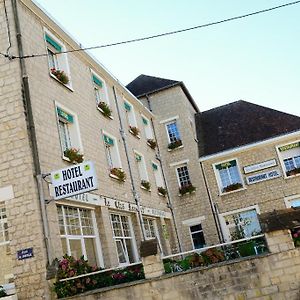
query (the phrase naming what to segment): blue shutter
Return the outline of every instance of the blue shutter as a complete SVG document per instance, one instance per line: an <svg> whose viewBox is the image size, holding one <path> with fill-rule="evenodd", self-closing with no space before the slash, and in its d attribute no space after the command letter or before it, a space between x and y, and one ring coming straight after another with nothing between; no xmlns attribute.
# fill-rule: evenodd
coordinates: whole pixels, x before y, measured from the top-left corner
<svg viewBox="0 0 300 300"><path fill-rule="evenodd" d="M113 146L114 144L114 140L111 138L105 135L103 135L104 141L107 145L109 145Z"/></svg>
<svg viewBox="0 0 300 300"><path fill-rule="evenodd" d="M47 35L45 37L46 42L48 43L52 46L59 52L63 51L62 50L62 47L60 45Z"/></svg>
<svg viewBox="0 0 300 300"><path fill-rule="evenodd" d="M94 83L100 87L102 88L103 86L103 84L101 80L98 79L100 78L97 78L94 74L92 77Z"/></svg>
<svg viewBox="0 0 300 300"><path fill-rule="evenodd" d="M67 113L61 109L62 108L57 107L57 112L58 116L62 118L68 122L71 123L75 122L74 121L74 120L73 116Z"/></svg>

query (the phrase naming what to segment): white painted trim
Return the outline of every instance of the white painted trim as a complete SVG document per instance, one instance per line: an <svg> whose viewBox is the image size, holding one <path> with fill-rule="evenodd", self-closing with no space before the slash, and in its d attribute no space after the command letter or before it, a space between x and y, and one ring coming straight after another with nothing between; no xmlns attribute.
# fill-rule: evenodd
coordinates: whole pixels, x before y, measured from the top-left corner
<svg viewBox="0 0 300 300"><path fill-rule="evenodd" d="M200 223L206 219L206 217L204 216L200 216L198 217L189 219L182 221L182 223L183 225L192 226L196 225Z"/></svg>
<svg viewBox="0 0 300 300"><path fill-rule="evenodd" d="M178 162L170 163L169 166L172 167L180 165L188 164L189 160L190 159L186 159Z"/></svg>
<svg viewBox="0 0 300 300"><path fill-rule="evenodd" d="M104 146L105 148L106 147L105 144L103 137L103 135L105 135L109 137L114 140L114 146L116 150L118 162L119 166L112 166L114 167L123 169L122 168L122 163L119 150L118 144L118 140L117 138L106 131L102 129L101 130L101 138ZM106 160L107 158L107 150L104 148L105 152Z"/></svg>
<svg viewBox="0 0 300 300"><path fill-rule="evenodd" d="M6 201L14 198L14 194L12 185L11 185L4 187L0 188L0 201Z"/></svg>
<svg viewBox="0 0 300 300"><path fill-rule="evenodd" d="M107 85L105 80L92 69L90 69L92 77L91 75L91 77L92 83L94 88L95 84L93 81L93 75L99 79L103 84L103 86L105 97L105 101L104 101L111 109L110 105L110 101L109 101Z"/></svg>
<svg viewBox="0 0 300 300"><path fill-rule="evenodd" d="M300 130L298 130L298 131L283 135L277 137L264 140L259 142L248 144L244 146L238 147L232 149L226 150L213 154L205 156L199 158L199 162L203 162L208 160L213 159L220 157L237 153L243 151L248 150L252 148L261 146L269 144L283 139L290 138L297 136L297 135L300 136ZM286 142L289 143L291 142Z"/></svg>
<svg viewBox="0 0 300 300"><path fill-rule="evenodd" d="M177 114L176 116L166 119L159 121L159 124L162 124L170 122L175 121L180 118L179 117Z"/></svg>
<svg viewBox="0 0 300 300"><path fill-rule="evenodd" d="M134 149L133 151L135 156L136 154L142 157L141 162L137 162L135 157L134 156L135 162L136 163L142 163L145 170L145 178L142 178L142 175L144 174L140 174L139 166L137 164L138 173L141 181L144 180L148 181L149 182L150 182L149 179L148 171L146 162L145 157L143 154L138 151Z"/></svg>
<svg viewBox="0 0 300 300"><path fill-rule="evenodd" d="M290 201L299 199L300 201L300 194L296 194L294 195L289 196L285 197L284 196L284 201L287 208L290 208L291 206Z"/></svg>

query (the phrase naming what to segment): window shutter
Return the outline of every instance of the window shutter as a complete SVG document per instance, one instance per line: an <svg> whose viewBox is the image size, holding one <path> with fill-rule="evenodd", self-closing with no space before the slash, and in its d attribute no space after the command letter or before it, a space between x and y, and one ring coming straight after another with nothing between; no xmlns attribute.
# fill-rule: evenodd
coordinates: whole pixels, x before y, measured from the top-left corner
<svg viewBox="0 0 300 300"><path fill-rule="evenodd" d="M114 140L111 138L105 135L103 136L104 138L104 142L108 145L113 146L114 144Z"/></svg>
<svg viewBox="0 0 300 300"><path fill-rule="evenodd" d="M47 35L45 37L46 42L48 43L53 47L59 52L63 51L62 50L62 47L60 45Z"/></svg>
<svg viewBox="0 0 300 300"><path fill-rule="evenodd" d="M280 152L286 151L294 148L300 147L300 142L296 142L296 143L289 144L278 148Z"/></svg>
<svg viewBox="0 0 300 300"><path fill-rule="evenodd" d="M144 125L148 125L148 120L142 117L142 120Z"/></svg>
<svg viewBox="0 0 300 300"><path fill-rule="evenodd" d="M131 105L130 105L126 102L124 102L124 106L125 110L130 111L131 109Z"/></svg>
<svg viewBox="0 0 300 300"><path fill-rule="evenodd" d="M62 108L57 107L57 112L58 116L62 118L68 122L69 123L73 123L74 121L74 120L73 116L67 113L61 109Z"/></svg>
<svg viewBox="0 0 300 300"><path fill-rule="evenodd" d="M92 77L94 83L100 87L101 89L103 86L103 84L101 80L94 75Z"/></svg>
<svg viewBox="0 0 300 300"><path fill-rule="evenodd" d="M216 165L215 168L218 170L226 169L227 168L236 166L236 162L237 161L234 160L230 161Z"/></svg>
<svg viewBox="0 0 300 300"><path fill-rule="evenodd" d="M158 170L158 166L154 163L152 163L152 167L154 171L157 171Z"/></svg>
<svg viewBox="0 0 300 300"><path fill-rule="evenodd" d="M141 155L140 155L136 153L135 156L137 162L140 162L142 159Z"/></svg>

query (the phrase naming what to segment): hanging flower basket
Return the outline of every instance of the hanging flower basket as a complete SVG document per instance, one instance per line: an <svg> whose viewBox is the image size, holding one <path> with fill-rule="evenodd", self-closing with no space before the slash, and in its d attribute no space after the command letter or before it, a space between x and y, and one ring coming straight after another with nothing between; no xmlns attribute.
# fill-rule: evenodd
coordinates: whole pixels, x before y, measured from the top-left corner
<svg viewBox="0 0 300 300"><path fill-rule="evenodd" d="M163 187L158 187L157 190L158 188L158 193L163 196L166 196L167 194L167 190Z"/></svg>
<svg viewBox="0 0 300 300"><path fill-rule="evenodd" d="M237 190L243 187L244 186L240 183L236 183L232 184L228 186L223 188L223 191L224 193L229 192L236 190Z"/></svg>
<svg viewBox="0 0 300 300"><path fill-rule="evenodd" d="M157 142L153 139L147 139L147 144L153 149L155 149L157 145Z"/></svg>
<svg viewBox="0 0 300 300"><path fill-rule="evenodd" d="M172 150L177 148L181 146L182 146L182 142L181 140L177 140L173 142L168 144L168 149Z"/></svg>
<svg viewBox="0 0 300 300"><path fill-rule="evenodd" d="M53 75L61 82L66 85L67 84L69 83L69 79L67 75L64 73L66 72L53 68L50 70L52 75Z"/></svg>
<svg viewBox="0 0 300 300"><path fill-rule="evenodd" d="M64 152L64 156L68 158L69 159L71 163L82 163L83 161L83 154L80 154L79 149L73 148L69 148L71 149L66 149Z"/></svg>
<svg viewBox="0 0 300 300"><path fill-rule="evenodd" d="M110 172L110 176L117 179L117 180L122 181L124 182L126 178L126 173L120 168L112 168Z"/></svg>
<svg viewBox="0 0 300 300"><path fill-rule="evenodd" d="M109 118L110 117L111 117L112 112L109 106L104 102L99 102L98 107L101 112L104 116Z"/></svg>
<svg viewBox="0 0 300 300"><path fill-rule="evenodd" d="M185 194L190 193L190 194L194 192L197 189L191 184L187 185L185 185L179 188L179 191L180 195L184 195Z"/></svg>
<svg viewBox="0 0 300 300"><path fill-rule="evenodd" d="M151 187L151 185L149 181L143 180L141 182L141 186L148 191L150 191Z"/></svg>

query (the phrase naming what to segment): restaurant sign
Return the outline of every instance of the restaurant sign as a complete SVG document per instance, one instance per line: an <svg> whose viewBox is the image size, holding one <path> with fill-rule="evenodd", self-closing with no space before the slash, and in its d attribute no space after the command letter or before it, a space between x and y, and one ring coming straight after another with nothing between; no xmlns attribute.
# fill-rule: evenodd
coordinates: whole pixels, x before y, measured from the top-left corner
<svg viewBox="0 0 300 300"><path fill-rule="evenodd" d="M272 167L277 165L277 163L275 159L273 159L259 163L247 166L244 167L244 173L247 174L253 172L254 172L268 168Z"/></svg>
<svg viewBox="0 0 300 300"><path fill-rule="evenodd" d="M253 175L246 177L247 184L249 185L264 181L277 178L281 176L280 171L276 169L271 171L270 171Z"/></svg>

